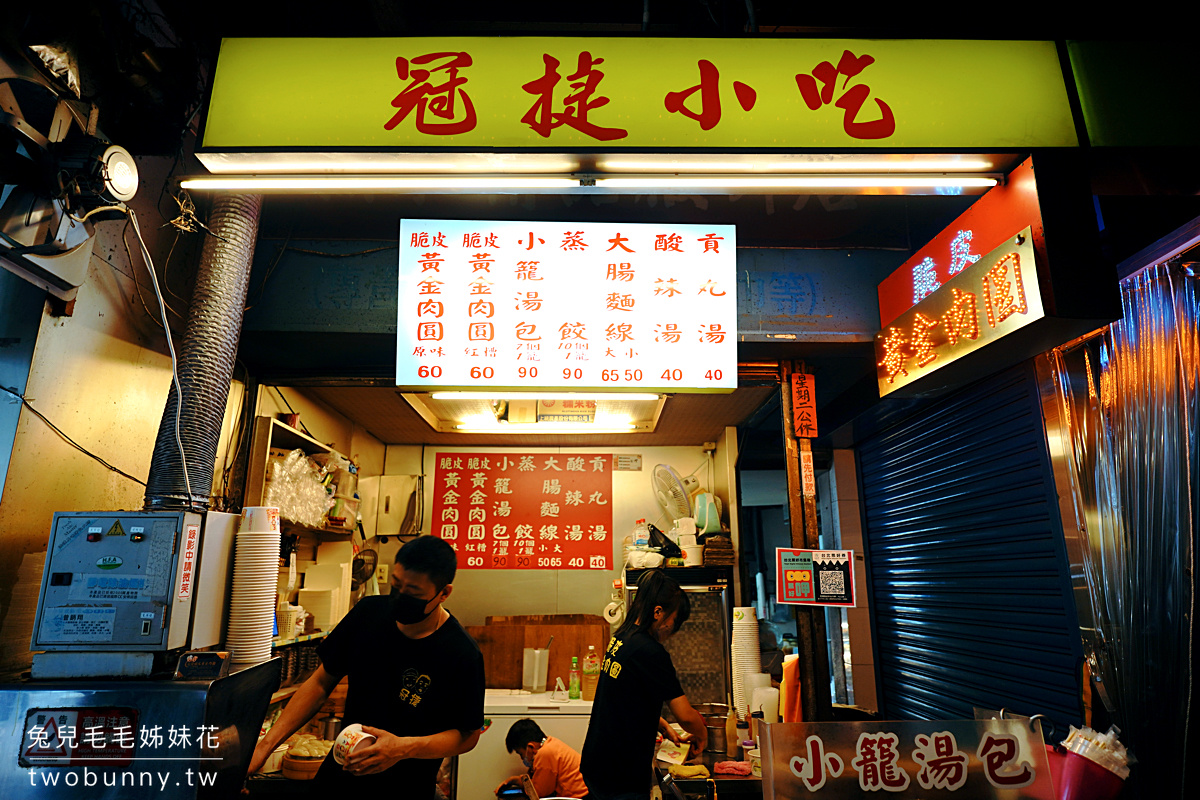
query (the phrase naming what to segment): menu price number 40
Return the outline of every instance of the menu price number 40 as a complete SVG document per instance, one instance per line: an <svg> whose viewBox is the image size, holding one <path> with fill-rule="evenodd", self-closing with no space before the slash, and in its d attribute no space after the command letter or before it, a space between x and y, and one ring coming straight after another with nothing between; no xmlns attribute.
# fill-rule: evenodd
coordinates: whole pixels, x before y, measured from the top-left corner
<svg viewBox="0 0 1200 800"><path fill-rule="evenodd" d="M665 381L669 381L678 382L683 380L683 373L681 369L667 369L661 374L660 378ZM706 371L704 376L707 381L720 381L723 375L722 370L716 369L711 369Z"/></svg>

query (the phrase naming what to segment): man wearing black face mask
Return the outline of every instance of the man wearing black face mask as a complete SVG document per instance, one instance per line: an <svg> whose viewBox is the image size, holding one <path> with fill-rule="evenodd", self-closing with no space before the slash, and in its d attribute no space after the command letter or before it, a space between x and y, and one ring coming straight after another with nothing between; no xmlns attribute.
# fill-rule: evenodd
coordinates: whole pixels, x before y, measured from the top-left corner
<svg viewBox="0 0 1200 800"><path fill-rule="evenodd" d="M363 597L317 648L322 664L296 693L277 722L256 747L249 772L257 771L272 750L314 716L343 676L349 676L344 724L361 723L364 731L376 737L357 746L339 767L330 754L319 770L315 781L331 789L351 789L425 800L433 797L438 768L443 757L464 753L475 747L483 721L484 682L483 661L478 647L442 604L451 595L456 566L455 551L439 537L423 536L406 544L397 554L390 596Z"/></svg>

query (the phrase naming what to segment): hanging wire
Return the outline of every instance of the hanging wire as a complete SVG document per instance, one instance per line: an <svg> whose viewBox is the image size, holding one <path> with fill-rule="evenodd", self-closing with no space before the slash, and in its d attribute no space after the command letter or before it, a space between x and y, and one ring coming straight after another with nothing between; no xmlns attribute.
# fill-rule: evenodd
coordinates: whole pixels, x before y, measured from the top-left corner
<svg viewBox="0 0 1200 800"><path fill-rule="evenodd" d="M152 321L167 333L170 327L164 327L164 323L159 321L155 314L151 312L142 295L141 285L136 276L133 257L126 238L126 233L132 222L127 218L126 225L122 228L121 237L131 271L130 278L134 284L137 297L145 313ZM168 305L167 308L180 319L184 319L183 315Z"/></svg>
<svg viewBox="0 0 1200 800"><path fill-rule="evenodd" d="M54 424L40 411L33 406L24 395L13 388L0 386L1 390L20 400L24 407L40 419L67 443L82 453L95 460L110 470L145 487L147 483L119 469L98 455L86 449Z"/></svg>
<svg viewBox="0 0 1200 800"><path fill-rule="evenodd" d="M241 365L244 375L244 379L238 415L231 428L230 435L226 443L224 462L222 473L222 492L221 496L225 511L229 511L229 483L232 472L242 448L242 440L245 434L246 422L249 416L250 394L248 387L250 377L248 368L239 360L235 359L235 371L237 365ZM237 440L231 457L229 451L230 443Z"/></svg>
<svg viewBox="0 0 1200 800"><path fill-rule="evenodd" d="M279 387L275 386L273 387L276 392L292 414L298 414L286 399ZM307 429L302 420L298 420L300 421L301 430L310 437L315 439L316 437Z"/></svg>
<svg viewBox="0 0 1200 800"><path fill-rule="evenodd" d="M194 507L195 503L191 487L187 464L187 458L180 434L180 419L183 396L178 373L178 362L167 318L167 309L154 268L152 259L141 232L135 212L131 208L126 211L140 245L144 262L152 281L160 311L170 358L173 383L176 391L176 399L174 421L174 436L179 452L181 466L189 507Z"/></svg>

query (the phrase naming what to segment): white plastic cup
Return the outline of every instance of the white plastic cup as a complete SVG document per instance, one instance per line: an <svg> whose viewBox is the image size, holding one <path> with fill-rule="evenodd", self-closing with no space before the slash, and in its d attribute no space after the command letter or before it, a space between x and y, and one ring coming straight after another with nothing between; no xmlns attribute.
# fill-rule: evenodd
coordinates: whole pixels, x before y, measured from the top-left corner
<svg viewBox="0 0 1200 800"><path fill-rule="evenodd" d="M778 712L779 702L779 689L772 687L754 687L751 693L751 711L761 710L764 714L764 722L769 724L779 722Z"/></svg>
<svg viewBox="0 0 1200 800"><path fill-rule="evenodd" d="M243 509L238 532L271 532L278 533L280 529L279 507L257 506L251 506Z"/></svg>
<svg viewBox="0 0 1200 800"><path fill-rule="evenodd" d="M690 566L699 566L703 565L703 545L685 545L683 548L685 565Z"/></svg>
<svg viewBox="0 0 1200 800"><path fill-rule="evenodd" d="M546 689L548 666L548 649L542 648L524 648L523 655L523 668L522 689L531 693L544 693Z"/></svg>
<svg viewBox="0 0 1200 800"><path fill-rule="evenodd" d="M335 762L340 765L344 765L346 759L356 747L365 742L375 741L376 737L363 731L360 723L354 723L342 729L335 741L333 749L333 754Z"/></svg>

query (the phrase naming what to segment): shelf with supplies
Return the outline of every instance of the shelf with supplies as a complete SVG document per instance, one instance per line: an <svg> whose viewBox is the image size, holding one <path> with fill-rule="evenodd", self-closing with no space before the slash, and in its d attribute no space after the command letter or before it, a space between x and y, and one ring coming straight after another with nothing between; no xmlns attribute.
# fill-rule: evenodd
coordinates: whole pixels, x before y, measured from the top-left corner
<svg viewBox="0 0 1200 800"><path fill-rule="evenodd" d="M295 685L283 688L276 691L272 694L268 705L290 698L300 687L300 685Z"/></svg>
<svg viewBox="0 0 1200 800"><path fill-rule="evenodd" d="M333 456L344 458L336 449L270 416L259 416L255 418L245 487L244 506L266 505L273 453L283 451L290 452L298 449L310 456ZM281 524L285 530L297 529L323 536L351 537L355 528L307 525L283 519ZM347 499L346 504L357 514L357 501Z"/></svg>
<svg viewBox="0 0 1200 800"><path fill-rule="evenodd" d="M299 530L310 533L323 535L340 536L353 536L354 530L350 529L326 527L316 527L292 522L288 520L281 520L281 527L284 532Z"/></svg>
<svg viewBox="0 0 1200 800"><path fill-rule="evenodd" d="M328 635L329 631L315 631L315 632L294 637L277 637L272 640L272 647L275 648L287 646L310 641L320 639Z"/></svg>

